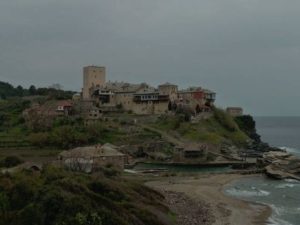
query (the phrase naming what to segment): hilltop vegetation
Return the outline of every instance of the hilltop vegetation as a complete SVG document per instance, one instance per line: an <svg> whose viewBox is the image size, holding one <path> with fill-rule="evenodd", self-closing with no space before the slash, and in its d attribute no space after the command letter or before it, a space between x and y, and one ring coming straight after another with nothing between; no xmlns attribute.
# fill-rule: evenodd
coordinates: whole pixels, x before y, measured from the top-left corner
<svg viewBox="0 0 300 225"><path fill-rule="evenodd" d="M6 99L12 97L36 96L48 96L49 98L56 99L67 99L71 98L74 93L75 92L61 90L61 85L57 84L53 84L53 85L47 88L37 88L33 85L32 85L27 89L19 85L16 87L8 83L0 81L0 99Z"/></svg>
<svg viewBox="0 0 300 225"><path fill-rule="evenodd" d="M152 116L138 116L131 113L111 113L106 115L98 121L87 126L85 125L84 120L79 114L76 116L62 116L56 118L49 123L47 122L50 118L45 117L36 119L37 122L26 123L22 115L23 111L30 106L33 102L37 102L41 104L55 102L56 98L60 99L59 95L51 95L51 93L63 93L66 98L70 93L51 88L45 89L32 87L27 90L27 94L44 94L47 96L36 96L32 98L15 97L4 100L0 100L0 147L21 147L63 149L69 149L74 147L107 142L118 145L143 146L147 143L163 141L168 142L162 132L164 132L180 142L194 142L212 144L217 146L224 144L244 147L250 139L260 142L259 136L256 134L255 123L251 116L246 116L234 118L222 110L217 108L213 108L213 112L211 117L191 123L190 121L191 115L191 111L179 111L172 115ZM160 150L168 157L172 156L172 146L165 146ZM8 84L4 84L12 95L17 89ZM136 155L145 155L142 151Z"/></svg>
<svg viewBox="0 0 300 225"><path fill-rule="evenodd" d="M229 142L239 146L244 145L249 137L240 129L238 124L234 120L234 119L221 109L214 108L213 116L209 118L195 123L191 123L185 120L183 115L168 116L164 116L159 119L157 123L151 125L159 129L164 130L169 133L188 141L207 143L214 144L220 144L223 142Z"/></svg>
<svg viewBox="0 0 300 225"><path fill-rule="evenodd" d="M49 127L47 122L48 118L44 118L40 123L33 124L33 126L28 126L25 121L22 115L23 110L30 106L30 100L14 99L0 101L0 147L5 145L13 147L20 147L33 146L37 148L53 148L66 149L78 146L99 143L104 143L108 142L118 144L133 144L159 137L159 135L149 131L135 127L131 119L117 119L103 120L87 126L85 126L82 118L78 117L74 118L70 117L57 117ZM129 135L128 131L131 129L133 130Z"/></svg>
<svg viewBox="0 0 300 225"><path fill-rule="evenodd" d="M134 181L120 177L117 173L110 173L114 169L106 168L94 176L65 171L48 166L41 174L28 171L24 171L13 175L0 175L0 225L91 225L160 225L167 224L160 221L168 221L170 212L167 207L161 203L164 199L162 195L144 186L139 181Z"/></svg>
<svg viewBox="0 0 300 225"><path fill-rule="evenodd" d="M12 142L19 146L33 146L37 148L51 148L68 149L73 147L98 143L104 143L108 142L119 145L135 145L157 140L162 140L161 134L142 127L141 125L155 128L168 133L176 138L189 141L216 144L220 144L226 142L239 146L244 145L249 137L254 138L256 133L252 126L250 119L234 119L222 110L218 109L214 109L213 116L207 119L192 123L188 120L184 114L166 115L160 117L149 121L138 116L138 123L134 124L135 115L131 114L119 114L107 115L109 119L102 119L95 123L87 126L84 125L84 120L79 117L58 117L48 127L47 118L44 118L41 123L32 124L29 126L25 122L22 116L22 111L31 105L30 101L20 99L0 100L0 132L1 142L9 143Z"/></svg>

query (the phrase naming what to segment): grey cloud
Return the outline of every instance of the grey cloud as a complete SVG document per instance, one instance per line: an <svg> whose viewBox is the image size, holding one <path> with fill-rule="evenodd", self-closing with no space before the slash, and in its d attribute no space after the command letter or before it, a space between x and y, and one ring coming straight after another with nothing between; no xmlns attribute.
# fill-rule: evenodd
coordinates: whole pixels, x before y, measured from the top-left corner
<svg viewBox="0 0 300 225"><path fill-rule="evenodd" d="M300 68L299 62L300 50L299 10L300 4L299 0L225 0L112 0L1 0L0 5L0 79L27 86L32 83L40 86L44 86L59 82L67 89L80 90L82 79L81 74L82 66L89 64L106 65L108 73L108 79L135 82L148 82L154 85L167 81L177 83L182 87L198 84L215 90L218 94L218 102L219 106L236 105L244 107L246 111L255 115L300 115L300 106L294 103L299 100Z"/></svg>

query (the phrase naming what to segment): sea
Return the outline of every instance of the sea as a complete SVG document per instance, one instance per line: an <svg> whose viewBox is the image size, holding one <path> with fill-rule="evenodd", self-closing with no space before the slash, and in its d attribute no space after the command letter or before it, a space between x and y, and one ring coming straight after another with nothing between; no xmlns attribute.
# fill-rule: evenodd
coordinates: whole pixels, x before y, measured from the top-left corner
<svg viewBox="0 0 300 225"><path fill-rule="evenodd" d="M235 197L245 200L266 204L272 208L272 215L269 219L268 224L275 225L300 225L300 182L292 179L288 179L280 181L278 180L274 180L264 177L257 177L253 178L246 178L238 180L232 183L224 190L226 194ZM258 132L261 136L262 140L268 143L272 146L275 146L286 150L300 157L300 117L255 117Z"/></svg>

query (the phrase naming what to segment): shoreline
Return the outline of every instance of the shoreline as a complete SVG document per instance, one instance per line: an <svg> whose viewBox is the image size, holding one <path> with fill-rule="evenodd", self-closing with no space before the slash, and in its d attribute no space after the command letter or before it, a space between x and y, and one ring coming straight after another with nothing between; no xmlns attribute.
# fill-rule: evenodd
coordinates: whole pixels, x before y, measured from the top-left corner
<svg viewBox="0 0 300 225"><path fill-rule="evenodd" d="M210 225L266 225L272 213L272 209L267 205L239 199L232 196L229 196L224 193L226 186L238 179L259 176L257 175L249 175L227 174L205 174L192 177L175 177L156 180L147 182L146 185L163 193L164 192L169 191L183 194L195 202L207 204L211 213L214 217Z"/></svg>

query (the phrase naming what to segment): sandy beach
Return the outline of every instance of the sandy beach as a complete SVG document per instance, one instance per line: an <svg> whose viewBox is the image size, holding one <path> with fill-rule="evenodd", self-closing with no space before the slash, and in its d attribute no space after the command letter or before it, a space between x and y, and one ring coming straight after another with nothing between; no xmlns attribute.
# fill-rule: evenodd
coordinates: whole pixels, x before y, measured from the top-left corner
<svg viewBox="0 0 300 225"><path fill-rule="evenodd" d="M180 177L164 178L164 180L159 180L148 182L147 185L161 192L182 193L195 202L198 202L207 205L210 212L208 216L206 224L219 225L263 225L267 224L267 220L271 214L271 210L268 206L252 203L226 196L223 191L226 185L235 180L247 176L243 175L230 174L222 174L218 175L200 175L196 177ZM190 223L194 225L198 223Z"/></svg>

